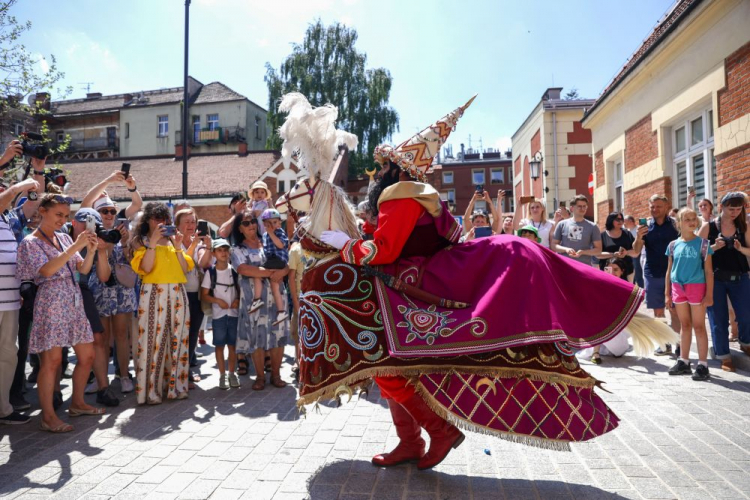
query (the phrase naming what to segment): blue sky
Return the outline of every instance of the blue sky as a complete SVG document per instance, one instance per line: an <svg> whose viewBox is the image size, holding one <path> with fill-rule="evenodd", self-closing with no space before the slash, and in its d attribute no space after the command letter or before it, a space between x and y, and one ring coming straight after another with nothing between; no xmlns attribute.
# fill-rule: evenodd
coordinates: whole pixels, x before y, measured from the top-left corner
<svg viewBox="0 0 750 500"><path fill-rule="evenodd" d="M474 93L480 94L449 140L456 150L460 142L477 146L509 148L511 137L549 86L576 87L582 97L597 97L670 6L674 0L524 0L399 0L193 0L191 8L190 74L202 82L220 81L267 108L267 91L263 78L267 61L277 68L294 43L302 41L306 27L318 17L326 24L339 21L359 31L358 49L368 54L368 66L389 68L394 80L390 102L400 114L400 130L392 140L396 144L467 100ZM46 55L54 54L66 76L64 84L74 86L72 98L86 95L81 82L93 82L90 90L110 94L182 85L184 0L55 0L20 0L12 13L20 19L33 21L32 31L23 40L30 52Z"/></svg>

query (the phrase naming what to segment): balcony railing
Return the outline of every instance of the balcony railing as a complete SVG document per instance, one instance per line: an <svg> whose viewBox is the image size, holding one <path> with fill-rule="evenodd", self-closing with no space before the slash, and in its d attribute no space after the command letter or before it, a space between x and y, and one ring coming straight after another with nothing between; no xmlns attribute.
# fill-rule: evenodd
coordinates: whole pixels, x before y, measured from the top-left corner
<svg viewBox="0 0 750 500"><path fill-rule="evenodd" d="M115 137L116 138L97 138L75 139L71 139L66 152L83 151L92 151L115 150L119 150L119 138ZM53 140L52 146L57 147L61 144Z"/></svg>
<svg viewBox="0 0 750 500"><path fill-rule="evenodd" d="M246 142L245 127L218 127L214 129L203 128L198 131L189 131L189 143L193 146L205 144L207 145L219 143L224 144ZM175 145L181 145L182 137L181 129L175 132Z"/></svg>

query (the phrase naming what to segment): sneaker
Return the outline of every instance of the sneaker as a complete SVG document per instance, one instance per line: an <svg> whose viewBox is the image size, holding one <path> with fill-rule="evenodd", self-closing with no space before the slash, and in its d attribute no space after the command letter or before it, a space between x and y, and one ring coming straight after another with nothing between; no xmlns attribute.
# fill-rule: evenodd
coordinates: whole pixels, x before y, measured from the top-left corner
<svg viewBox="0 0 750 500"><path fill-rule="evenodd" d="M681 345L677 344L674 350L674 353L677 358L681 357L680 356L681 351L680 346Z"/></svg>
<svg viewBox="0 0 750 500"><path fill-rule="evenodd" d="M15 397L10 395L10 403L15 411L22 411L30 409L31 406L29 402L25 400L24 396L19 396Z"/></svg>
<svg viewBox="0 0 750 500"><path fill-rule="evenodd" d="M240 382L238 376L237 376L235 372L229 373L228 378L230 387L235 388L239 388L240 386Z"/></svg>
<svg viewBox="0 0 750 500"><path fill-rule="evenodd" d="M658 356L662 356L669 355L672 353L671 344L666 344L664 349L660 346L654 351L654 355Z"/></svg>
<svg viewBox="0 0 750 500"><path fill-rule="evenodd" d="M86 393L84 394L93 394L98 392L99 390L98 384L96 380L93 380L95 381L89 383L86 387L84 392Z"/></svg>
<svg viewBox="0 0 750 500"><path fill-rule="evenodd" d="M695 381L702 381L709 380L710 376L708 368L704 365L699 363L696 368L695 372L693 373L692 378Z"/></svg>
<svg viewBox="0 0 750 500"><path fill-rule="evenodd" d="M31 417L26 415L21 414L14 410L12 413L4 417L0 417L0 424L13 425L17 425L24 424L29 422Z"/></svg>
<svg viewBox="0 0 750 500"><path fill-rule="evenodd" d="M255 299L252 303L248 309L248 314L251 314L256 311L263 307L264 303L264 301L260 299Z"/></svg>
<svg viewBox="0 0 750 500"><path fill-rule="evenodd" d="M668 372L669 375L688 375L692 373L692 371L689 363L687 363L681 359L679 359L674 366L669 369Z"/></svg>
<svg viewBox="0 0 750 500"><path fill-rule="evenodd" d="M133 392L134 388L134 384L130 378L120 378L121 390L122 394Z"/></svg>
<svg viewBox="0 0 750 500"><path fill-rule="evenodd" d="M118 406L120 402L118 398L112 394L110 386L106 388L98 391L97 391L96 403L110 407L114 407Z"/></svg>
<svg viewBox="0 0 750 500"><path fill-rule="evenodd" d="M227 382L227 377L224 373L220 375L219 383L219 387L221 390L225 390L229 389L229 386Z"/></svg>
<svg viewBox="0 0 750 500"><path fill-rule="evenodd" d="M288 318L288 315L286 311L281 311L277 313L276 319L273 323L273 327L274 326L278 325L284 321Z"/></svg>

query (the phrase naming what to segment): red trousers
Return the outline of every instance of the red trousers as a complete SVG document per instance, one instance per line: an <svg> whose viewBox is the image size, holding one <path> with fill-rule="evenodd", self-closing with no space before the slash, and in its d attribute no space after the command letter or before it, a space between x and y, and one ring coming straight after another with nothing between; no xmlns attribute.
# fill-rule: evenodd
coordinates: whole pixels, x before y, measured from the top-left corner
<svg viewBox="0 0 750 500"><path fill-rule="evenodd" d="M374 379L381 391L382 396L387 399L392 399L401 404L410 398L416 393L413 385L407 385L408 380L401 376L384 376L382 377L374 377Z"/></svg>

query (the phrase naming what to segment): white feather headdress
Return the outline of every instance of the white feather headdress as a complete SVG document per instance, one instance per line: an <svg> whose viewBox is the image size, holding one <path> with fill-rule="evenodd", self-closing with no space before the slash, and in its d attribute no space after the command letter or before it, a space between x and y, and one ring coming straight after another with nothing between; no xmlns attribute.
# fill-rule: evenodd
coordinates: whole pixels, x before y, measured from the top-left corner
<svg viewBox="0 0 750 500"><path fill-rule="evenodd" d="M305 96L300 93L293 92L283 96L280 102L279 111L289 113L284 123L279 129L279 135L284 141L281 152L284 163L288 166L293 154L298 154L297 162L300 167L306 169L311 177L318 177L327 180L339 151L339 145L346 145L351 151L357 147L358 139L356 135L341 130L337 130L335 125L338 115L338 109L330 104L321 107L313 108Z"/></svg>

